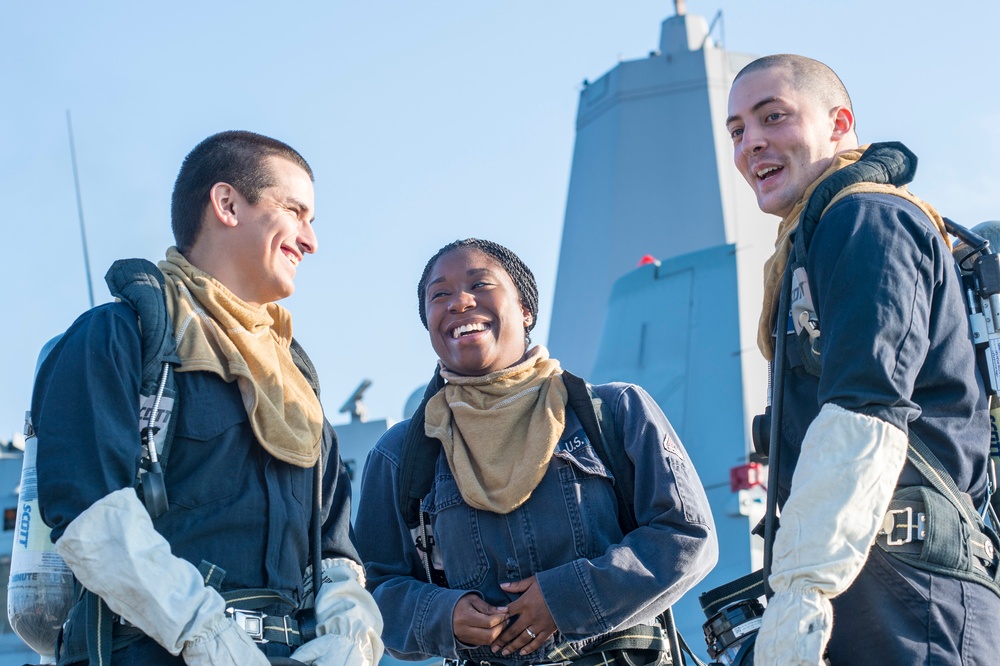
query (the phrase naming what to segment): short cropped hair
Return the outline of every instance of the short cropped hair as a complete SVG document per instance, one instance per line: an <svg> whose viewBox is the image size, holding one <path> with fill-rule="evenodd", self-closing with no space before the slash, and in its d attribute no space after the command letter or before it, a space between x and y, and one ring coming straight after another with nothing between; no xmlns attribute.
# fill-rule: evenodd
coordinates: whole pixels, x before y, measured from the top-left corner
<svg viewBox="0 0 1000 666"><path fill-rule="evenodd" d="M456 250L465 249L475 249L493 258L508 274L518 292L521 303L531 314L531 322L526 327L526 333L530 332L537 322L538 304L538 290L536 281L531 271L515 253L503 246L491 241L473 238L457 240L441 248L426 264L418 285L418 308L421 321L425 328L428 328L425 300L428 279L435 263L444 255Z"/></svg>
<svg viewBox="0 0 1000 666"><path fill-rule="evenodd" d="M209 192L214 185L221 182L230 184L252 204L257 203L263 190L275 184L274 177L267 165L268 158L279 157L298 165L314 180L312 169L299 153L283 142L248 131L224 131L211 136L202 141L185 157L174 185L171 206L171 223L176 245L181 252L189 250L198 238L201 230L203 213L209 201Z"/></svg>
<svg viewBox="0 0 1000 666"><path fill-rule="evenodd" d="M821 62L804 56L791 54L779 54L762 57L746 65L735 77L734 83L746 74L756 71L774 68L782 68L791 73L792 84L796 89L807 93L829 107L844 106L853 112L853 107L848 91L839 76L828 66Z"/></svg>

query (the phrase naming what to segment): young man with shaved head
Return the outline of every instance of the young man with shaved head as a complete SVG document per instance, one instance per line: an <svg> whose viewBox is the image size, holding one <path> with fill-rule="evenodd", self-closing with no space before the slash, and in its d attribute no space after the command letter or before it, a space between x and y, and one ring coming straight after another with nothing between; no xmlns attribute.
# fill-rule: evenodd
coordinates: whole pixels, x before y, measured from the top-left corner
<svg viewBox="0 0 1000 666"><path fill-rule="evenodd" d="M977 510L986 505L989 434L986 393L978 372L958 273L939 214L900 185L911 177L916 158L898 143L859 147L851 101L839 77L826 65L801 56L779 55L753 61L736 76L730 95L727 128L733 140L735 165L753 189L761 210L780 217L775 255L765 265L765 298L757 341L782 391L771 398L778 423L780 462L771 472L781 510L769 580L772 591L756 643L757 666L830 663L844 666L997 663L996 641L1000 618L995 548L944 495ZM924 474L907 458L908 438L920 440L939 462ZM937 492L927 477L941 473L958 491ZM816 208L806 205L815 191L830 198ZM867 169L879 159L892 167Z"/></svg>
<svg viewBox="0 0 1000 666"><path fill-rule="evenodd" d="M174 187L171 216L176 243L157 266L138 266L136 285L156 285L150 296L165 305L174 326L157 331L162 315L139 314L123 301L86 311L66 332L40 367L31 411L38 437L38 501L58 552L90 595L81 595L61 633L58 664L107 663L149 666L263 666L290 657L308 666L374 666L381 655L381 615L364 586L364 574L350 534L350 486L332 429L323 414L315 370L292 336L291 315L276 302L291 295L300 261L318 249L312 171L299 153L280 141L249 132L229 131L206 138L185 158ZM166 350L164 361L174 364L175 396L161 384L154 409L168 418L146 418L157 427L140 441L140 401L146 390L144 364L153 334L176 341L176 354ZM152 460L143 460L143 448L156 449L172 429L170 452L160 448L166 497L157 505ZM318 594L312 594L311 562L321 567ZM315 624L298 613L311 604Z"/></svg>

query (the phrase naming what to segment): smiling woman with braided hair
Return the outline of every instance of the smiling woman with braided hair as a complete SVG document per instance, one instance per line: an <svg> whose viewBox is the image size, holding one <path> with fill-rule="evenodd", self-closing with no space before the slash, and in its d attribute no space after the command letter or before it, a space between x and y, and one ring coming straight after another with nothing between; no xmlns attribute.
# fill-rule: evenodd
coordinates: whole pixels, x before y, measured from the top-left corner
<svg viewBox="0 0 1000 666"><path fill-rule="evenodd" d="M592 444L571 404L562 369L543 346L530 344L529 333L537 321L538 291L533 274L511 250L487 240L467 239L447 244L430 259L418 284L419 312L440 362L432 387L416 415L387 432L369 455L364 474L358 516L358 547L366 566L369 586L385 618L384 642L391 653L404 660L443 657L483 665L572 661L581 666L614 660L633 666L660 662L662 645L655 624L658 616L708 573L717 560L717 542L706 496L682 444L653 399L638 386L616 383L589 387L614 417L604 419L605 441L617 441L635 468L633 505L638 528L625 534L619 522L613 475ZM400 505L401 465L414 432L434 460L433 482L419 504L420 527L411 529ZM654 637L646 647L622 646L623 630Z"/></svg>

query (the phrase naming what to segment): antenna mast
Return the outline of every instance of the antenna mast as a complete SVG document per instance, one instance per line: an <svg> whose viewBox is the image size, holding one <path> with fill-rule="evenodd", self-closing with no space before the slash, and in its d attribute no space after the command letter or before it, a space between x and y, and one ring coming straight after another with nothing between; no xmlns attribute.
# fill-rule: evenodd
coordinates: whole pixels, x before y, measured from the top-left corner
<svg viewBox="0 0 1000 666"><path fill-rule="evenodd" d="M86 236L82 203L81 191L79 182L74 140L70 110L67 108L66 115L72 166L79 220L88 292L90 307L94 307L94 300L90 266L87 240Z"/></svg>

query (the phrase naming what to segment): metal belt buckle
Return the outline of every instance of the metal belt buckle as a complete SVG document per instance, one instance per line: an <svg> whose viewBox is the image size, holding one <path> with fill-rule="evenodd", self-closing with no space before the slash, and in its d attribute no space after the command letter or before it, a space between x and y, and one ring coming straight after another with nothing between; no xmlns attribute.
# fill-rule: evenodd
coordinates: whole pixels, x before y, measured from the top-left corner
<svg viewBox="0 0 1000 666"><path fill-rule="evenodd" d="M914 513L912 507L907 507L903 509L889 510L884 518L882 528L887 538L887 545L896 546L908 544L916 540L926 540L926 516L924 512L917 512L917 523L913 522ZM906 528L905 538L894 539L894 532L899 527ZM896 524L896 516L904 514L906 523Z"/></svg>
<svg viewBox="0 0 1000 666"><path fill-rule="evenodd" d="M267 643L268 641L264 637L264 619L268 616L262 612L254 611L246 611L230 608L226 608L226 612L245 633L254 641L260 643Z"/></svg>

